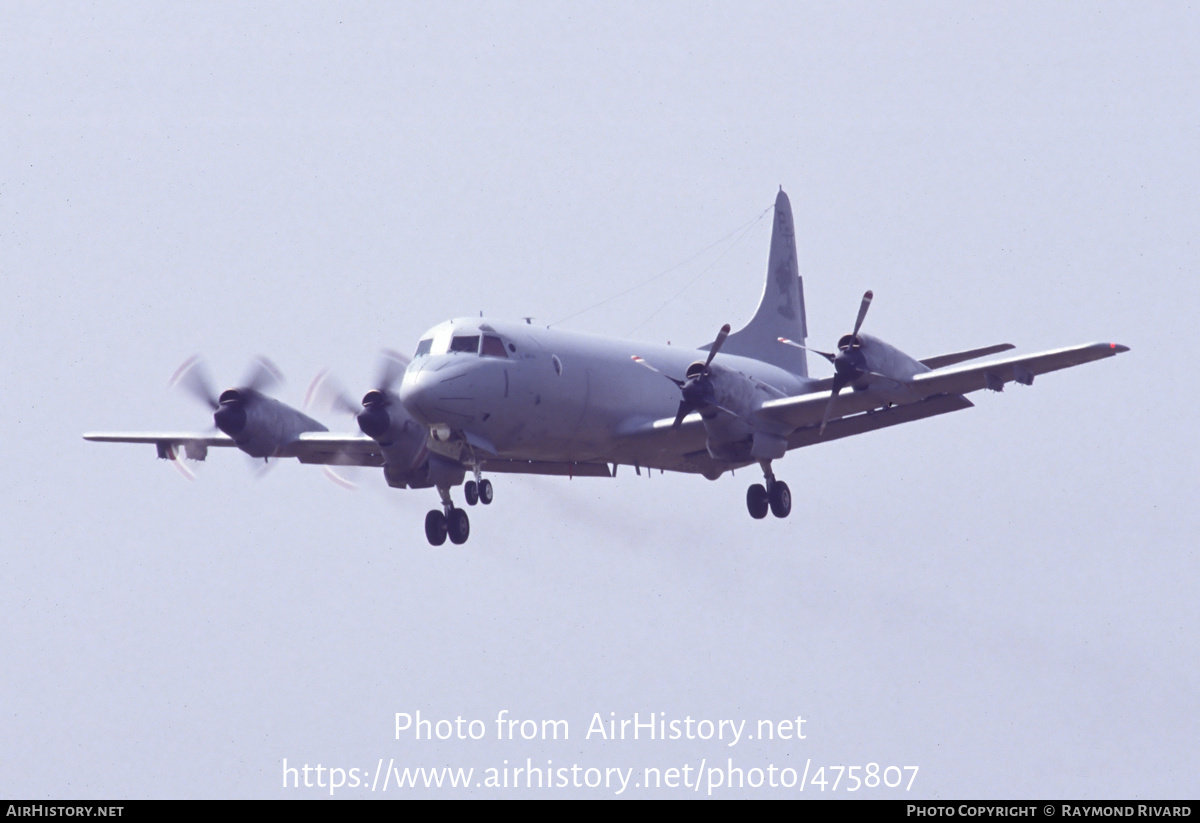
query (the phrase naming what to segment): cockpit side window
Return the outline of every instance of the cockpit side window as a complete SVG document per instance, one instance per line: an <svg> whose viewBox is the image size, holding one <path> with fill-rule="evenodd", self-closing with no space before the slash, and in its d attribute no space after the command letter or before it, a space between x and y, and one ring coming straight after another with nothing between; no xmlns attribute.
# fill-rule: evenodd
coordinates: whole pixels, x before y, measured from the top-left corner
<svg viewBox="0 0 1200 823"><path fill-rule="evenodd" d="M480 339L479 335L473 335L469 336L454 336L451 341L450 352L460 352L477 353L479 348L479 343Z"/></svg>
<svg viewBox="0 0 1200 823"><path fill-rule="evenodd" d="M432 342L432 338L427 338L419 341L414 357L419 357L427 355L430 353Z"/></svg>
<svg viewBox="0 0 1200 823"><path fill-rule="evenodd" d="M481 354L484 356L501 357L508 357L503 341L499 337L492 335L483 335Z"/></svg>

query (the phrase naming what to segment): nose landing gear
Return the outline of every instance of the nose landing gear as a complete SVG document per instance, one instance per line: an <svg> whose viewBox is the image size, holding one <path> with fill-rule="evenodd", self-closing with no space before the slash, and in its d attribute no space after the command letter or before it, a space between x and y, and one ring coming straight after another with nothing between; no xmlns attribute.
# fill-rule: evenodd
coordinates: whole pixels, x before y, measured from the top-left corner
<svg viewBox="0 0 1200 823"><path fill-rule="evenodd" d="M474 505L478 502L488 506L492 502L494 494L492 485L490 481L486 479L481 479L477 482L471 479L464 484L464 496L468 505Z"/></svg>

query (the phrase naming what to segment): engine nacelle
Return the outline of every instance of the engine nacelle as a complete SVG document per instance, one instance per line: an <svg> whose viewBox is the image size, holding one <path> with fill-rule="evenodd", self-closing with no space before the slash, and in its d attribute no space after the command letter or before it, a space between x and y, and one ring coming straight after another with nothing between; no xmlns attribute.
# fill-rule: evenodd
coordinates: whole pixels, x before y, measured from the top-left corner
<svg viewBox="0 0 1200 823"><path fill-rule="evenodd" d="M301 412L252 388L236 388L227 390L220 395L214 417L217 428L232 438L238 448L255 458L266 458L276 455L282 447L294 441L304 432L325 432L328 428Z"/></svg>
<svg viewBox="0 0 1200 823"><path fill-rule="evenodd" d="M841 352L854 351L860 352L862 360L859 369L882 375L907 384L918 374L929 371L928 367L891 345L877 338L864 334L846 335L837 344Z"/></svg>
<svg viewBox="0 0 1200 823"><path fill-rule="evenodd" d="M385 459L384 472L387 483L396 488L424 488L433 485L440 473L431 468L431 460L426 445L429 430L416 422L393 392L374 389L363 397L363 409L356 417L362 432L381 444Z"/></svg>
<svg viewBox="0 0 1200 823"><path fill-rule="evenodd" d="M782 391L761 381L713 362L708 367L706 376L699 372L689 376L704 384L705 396L696 401L707 432L706 448L712 458L725 462L741 462L751 459L770 459L781 457L787 442L774 433L767 433L750 423L752 416L766 401L786 396ZM704 363L693 364L703 369Z"/></svg>

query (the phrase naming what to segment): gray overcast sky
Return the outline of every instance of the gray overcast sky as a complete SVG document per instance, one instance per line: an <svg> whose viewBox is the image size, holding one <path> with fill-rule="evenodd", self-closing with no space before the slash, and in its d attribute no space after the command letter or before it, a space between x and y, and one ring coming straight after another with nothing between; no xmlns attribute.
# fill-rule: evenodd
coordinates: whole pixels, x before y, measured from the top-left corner
<svg viewBox="0 0 1200 823"><path fill-rule="evenodd" d="M5 402L2 488L0 793L36 797L303 797L328 790L283 790L283 763L373 771L381 758L408 766L626 768L739 767L920 766L911 791L864 788L859 797L1191 797L1197 789L1196 355L1187 343L1199 306L1196 235L1200 212L1197 9L1184 4L349 4L6 4L0 12L0 274ZM795 209L812 344L827 347L849 328L863 290L875 289L869 330L917 356L1006 341L1026 352L1100 339L1126 343L1131 353L979 398L968 412L796 452L775 466L796 496L790 520L750 522L743 503L750 472L711 483L695 477L496 478L496 504L474 515L466 547L430 549L420 526L433 492L394 492L369 473L355 494L331 485L317 469L285 462L260 480L241 454L213 453L190 484L146 448L84 443L84 430L206 429L207 412L164 386L182 360L203 351L219 384L235 383L255 353L270 355L291 379L279 397L298 405L313 374L330 366L356 391L369 385L380 347L410 351L424 328L469 313L554 322L665 271L764 211L782 183ZM750 317L763 284L770 220L565 327L696 346ZM594 713L743 721L805 717L804 741L585 740ZM394 739L395 712L488 721L481 741ZM519 719L567 719L569 741L496 741L494 719L502 709ZM431 795L611 796L613 789L468 789ZM723 797L798 793L748 788L718 791ZM672 796L690 791L629 788L627 795Z"/></svg>

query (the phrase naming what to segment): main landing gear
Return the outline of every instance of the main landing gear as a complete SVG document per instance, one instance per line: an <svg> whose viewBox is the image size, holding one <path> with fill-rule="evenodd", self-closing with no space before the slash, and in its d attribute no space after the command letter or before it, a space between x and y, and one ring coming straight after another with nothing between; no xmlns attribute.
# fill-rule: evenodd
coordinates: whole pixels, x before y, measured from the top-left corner
<svg viewBox="0 0 1200 823"><path fill-rule="evenodd" d="M755 519L764 519L769 511L778 518L786 518L791 512L791 499L790 490L785 482L777 480L771 470L769 461L762 461L765 480L765 484L755 484L750 486L747 492L746 500L749 513Z"/></svg>
<svg viewBox="0 0 1200 823"><path fill-rule="evenodd" d="M452 506L446 507L445 511L432 510L427 513L425 524L425 530L427 538L430 544L436 546L442 545L448 536L453 544L463 544L469 536L470 530L469 519L465 511Z"/></svg>
<svg viewBox="0 0 1200 823"><path fill-rule="evenodd" d="M442 510L432 510L427 513L425 521L425 531L428 542L435 546L443 545L448 537L453 544L460 545L466 542L470 533L469 518L465 510L455 507L451 499L448 487L437 487L442 501ZM477 479L468 481L464 485L464 497L468 505L472 506L477 503L490 504L494 497L493 487L489 480L481 478L477 475Z"/></svg>

